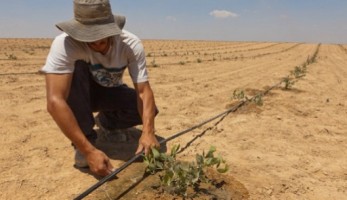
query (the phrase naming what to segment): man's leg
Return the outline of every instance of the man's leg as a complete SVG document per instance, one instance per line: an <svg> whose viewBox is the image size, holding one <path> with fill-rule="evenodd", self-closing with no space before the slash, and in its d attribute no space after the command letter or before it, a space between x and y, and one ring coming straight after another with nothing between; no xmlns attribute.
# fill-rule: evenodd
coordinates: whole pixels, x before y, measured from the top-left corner
<svg viewBox="0 0 347 200"><path fill-rule="evenodd" d="M137 125L142 124L142 120L137 108L137 98L135 90L124 85L113 88L108 88L96 85L97 88L94 88L96 92L94 102L94 111L99 111L98 117L103 127L109 130L130 128Z"/></svg>
<svg viewBox="0 0 347 200"><path fill-rule="evenodd" d="M75 65L75 69L72 80L71 87L67 102L71 109L82 131L86 136L88 140L94 143L96 138L96 133L93 129L94 124L95 124L93 116L92 108L91 95L91 86L93 81L90 74L89 69L89 64L83 61L76 61Z"/></svg>
<svg viewBox="0 0 347 200"><path fill-rule="evenodd" d="M105 128L109 130L130 128L131 127L142 124L142 120L137 108L137 96L135 90L124 85L116 87L105 87L101 86L94 81L89 71L89 64L83 61L76 61L74 73L69 96L67 101L74 114L81 129L90 141L94 141L96 138L96 134L93 129L95 122L93 115L93 112L99 112L98 116L101 124ZM156 109L156 114L159 112Z"/></svg>

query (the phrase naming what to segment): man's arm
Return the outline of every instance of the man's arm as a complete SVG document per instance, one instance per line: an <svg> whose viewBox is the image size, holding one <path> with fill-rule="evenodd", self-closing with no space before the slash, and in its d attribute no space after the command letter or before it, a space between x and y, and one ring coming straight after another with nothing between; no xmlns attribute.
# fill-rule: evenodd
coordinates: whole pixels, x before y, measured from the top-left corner
<svg viewBox="0 0 347 200"><path fill-rule="evenodd" d="M136 92L137 92L137 99L138 109L142 119L143 124L143 128L141 137L140 137L138 149L137 148L136 154L141 153L143 150L146 155L147 155L153 147L159 148L161 146L160 145L155 136L154 118L155 118L156 113L156 109L154 97L153 92L148 81L146 82L140 83L136 83L134 84Z"/></svg>
<svg viewBox="0 0 347 200"><path fill-rule="evenodd" d="M103 153L95 148L87 139L80 128L71 110L66 101L68 97L72 78L72 74L46 74L46 81L47 103L47 109L50 114L53 118L62 131L72 142L81 152L86 157L91 170L93 172L99 175L105 176L110 173L113 167L111 165L107 156Z"/></svg>

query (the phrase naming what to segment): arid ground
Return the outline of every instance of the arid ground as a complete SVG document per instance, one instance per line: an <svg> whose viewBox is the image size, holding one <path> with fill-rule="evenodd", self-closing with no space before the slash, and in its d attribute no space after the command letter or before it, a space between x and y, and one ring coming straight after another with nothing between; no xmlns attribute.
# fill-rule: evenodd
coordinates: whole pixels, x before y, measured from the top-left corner
<svg viewBox="0 0 347 200"><path fill-rule="evenodd" d="M237 110L170 141L166 145L167 149L178 143L183 149L176 158L187 161L194 160L196 154L208 149L212 144L229 165L229 171L223 176L238 185L231 193L242 193L242 199L275 199L344 200L347 196L347 45L298 43L185 41L144 40L151 85L155 94L156 102L160 112L156 119L156 134L163 139L192 127L227 110L238 101L232 97L235 90L242 91L250 98L271 87L277 85L262 97L263 106L248 102ZM0 39L0 146L0 199L12 200L43 199L73 199L98 181L99 177L92 176L87 170L79 170L73 167L73 158L74 152L69 141L60 131L46 110L45 81L44 76L36 73L44 64L52 39ZM150 177L144 180L140 180L145 167L138 162L118 174L118 178L106 183L84 199L138 199L147 196L152 199L164 199L160 196L152 195L154 189L149 184ZM134 156L139 131L133 131L129 136L127 142L120 143L99 140L98 146L108 154L116 168ZM290 76L296 66L300 66L313 56L318 51L315 61L307 66L307 70L303 77L295 79L291 88L285 89L283 78ZM125 82L133 86L126 72Z"/></svg>

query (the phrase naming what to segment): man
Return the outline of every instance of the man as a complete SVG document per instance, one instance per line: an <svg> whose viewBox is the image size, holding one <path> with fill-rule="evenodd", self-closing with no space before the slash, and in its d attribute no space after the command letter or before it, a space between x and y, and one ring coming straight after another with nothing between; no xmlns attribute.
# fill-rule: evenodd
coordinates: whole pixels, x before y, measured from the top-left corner
<svg viewBox="0 0 347 200"><path fill-rule="evenodd" d="M154 119L157 113L154 97L148 79L144 50L140 40L134 35L122 29L125 23L125 17L112 14L111 7L108 0L74 0L74 19L56 25L63 33L55 38L53 42L45 64L41 71L46 74L47 110L65 135L70 139L76 149L75 166L80 167L89 167L92 172L98 175L105 176L111 173L113 168L108 157L94 146L96 137L96 133L93 129L96 121L101 130L125 129L139 124L143 124L142 132L136 154L143 152L147 154L152 147L160 147L154 133ZM129 88L122 82L123 71L128 68L135 89ZM99 112L95 120L92 112Z"/></svg>

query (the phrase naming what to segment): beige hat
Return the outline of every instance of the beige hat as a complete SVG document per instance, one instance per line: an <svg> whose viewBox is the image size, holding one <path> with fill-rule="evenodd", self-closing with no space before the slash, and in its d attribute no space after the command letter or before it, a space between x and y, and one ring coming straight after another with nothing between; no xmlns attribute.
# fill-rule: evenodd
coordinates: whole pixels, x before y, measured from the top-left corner
<svg viewBox="0 0 347 200"><path fill-rule="evenodd" d="M125 24L125 16L113 15L112 13L110 4L108 0L74 0L74 19L64 22L56 24L57 28L63 31L76 40L84 42L93 42L111 36L120 34Z"/></svg>

